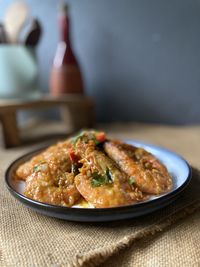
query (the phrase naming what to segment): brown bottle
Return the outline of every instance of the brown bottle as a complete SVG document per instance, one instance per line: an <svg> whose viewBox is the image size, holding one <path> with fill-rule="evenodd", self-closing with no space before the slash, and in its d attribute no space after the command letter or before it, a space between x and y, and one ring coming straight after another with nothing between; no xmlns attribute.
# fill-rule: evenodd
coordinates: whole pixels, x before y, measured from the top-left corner
<svg viewBox="0 0 200 267"><path fill-rule="evenodd" d="M53 64L50 83L51 93L56 96L69 93L72 94L83 94L84 90L83 89L83 82L79 66L76 58L73 51L70 40L70 20L68 16L68 8L66 5L62 7L59 17L60 30L61 34L61 39L58 44L56 53Z"/></svg>

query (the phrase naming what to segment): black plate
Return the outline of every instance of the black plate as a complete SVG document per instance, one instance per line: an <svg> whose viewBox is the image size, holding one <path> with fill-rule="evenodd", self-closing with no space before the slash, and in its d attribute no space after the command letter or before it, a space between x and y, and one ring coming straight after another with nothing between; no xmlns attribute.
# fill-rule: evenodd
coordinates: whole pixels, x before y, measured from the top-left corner
<svg viewBox="0 0 200 267"><path fill-rule="evenodd" d="M136 217L150 213L163 207L171 203L176 199L189 183L191 178L191 169L188 163L180 156L164 148L136 141L128 141L126 142L144 148L153 154L165 164L173 178L173 182L174 186L172 191L157 197L153 197L149 200L132 205L112 208L70 208L47 204L30 199L23 195L23 190L24 182L18 182L13 179L13 174L18 166L20 165L42 151L42 149L29 153L15 160L7 169L5 179L7 186L11 194L28 207L38 212L51 217L54 217L71 221L88 222L96 222L120 220Z"/></svg>

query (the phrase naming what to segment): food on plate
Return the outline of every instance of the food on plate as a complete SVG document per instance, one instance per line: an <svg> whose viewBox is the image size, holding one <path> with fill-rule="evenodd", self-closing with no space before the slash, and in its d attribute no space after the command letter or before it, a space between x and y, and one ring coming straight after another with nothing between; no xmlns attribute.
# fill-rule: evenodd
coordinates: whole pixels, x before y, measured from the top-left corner
<svg viewBox="0 0 200 267"><path fill-rule="evenodd" d="M77 188L80 193L88 202L92 204L96 207L100 208L125 205L131 204L143 199L142 192L138 188L133 185L129 184L127 175L119 170L113 161L104 154L103 152L94 150L88 154L81 160L82 166L80 169L80 173L75 177L75 184Z"/></svg>
<svg viewBox="0 0 200 267"><path fill-rule="evenodd" d="M170 190L172 187L172 181L171 177L168 172L166 167L154 156L143 148L139 148L134 146L117 141L109 141L104 143L104 148L109 157L115 161L123 172L133 179L137 187L143 192L154 194L160 194Z"/></svg>
<svg viewBox="0 0 200 267"><path fill-rule="evenodd" d="M34 171L31 175L27 177L25 195L30 198L42 202L56 205L67 206L71 206L75 204L80 198L80 194L76 187L74 183L74 174L67 172L63 172L59 178L52 175L49 167L47 163L42 163L40 171Z"/></svg>
<svg viewBox="0 0 200 267"><path fill-rule="evenodd" d="M60 174L64 174L63 173L71 170L71 162L69 156L69 149L71 148L71 144L69 140L67 140L63 142L59 142L58 144L50 146L50 147L43 152L38 155L34 157L29 161L25 163L20 166L19 167L16 172L17 177L18 177L23 180L26 180L28 176L35 172L36 172L42 167L44 163L48 164L48 166L52 175L55 179L59 179Z"/></svg>
<svg viewBox="0 0 200 267"><path fill-rule="evenodd" d="M165 166L153 155L142 148L137 147L118 141L109 139L104 132L100 132L92 130L83 131L77 135L64 141L50 147L27 162L18 167L15 173L15 177L25 181L25 190L24 195L31 199L50 204L71 207L83 207L105 208L129 205L146 200L153 195L157 195L168 192L172 189L172 179Z"/></svg>
<svg viewBox="0 0 200 267"><path fill-rule="evenodd" d="M24 193L29 198L40 201L46 203L57 205L68 206L72 206L80 197L80 195L74 184L74 176L71 172L71 162L69 154L71 148L71 144L68 139L67 141L59 143L50 147L43 152L33 158L19 167L16 172L16 176L21 179L26 181L26 189Z"/></svg>

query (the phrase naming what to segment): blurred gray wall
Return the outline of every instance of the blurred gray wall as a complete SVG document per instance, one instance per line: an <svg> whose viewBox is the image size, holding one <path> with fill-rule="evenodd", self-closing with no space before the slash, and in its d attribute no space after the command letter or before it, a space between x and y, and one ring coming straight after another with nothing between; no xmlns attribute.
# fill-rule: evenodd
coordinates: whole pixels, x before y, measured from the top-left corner
<svg viewBox="0 0 200 267"><path fill-rule="evenodd" d="M95 97L97 104L97 115L99 121L127 121L134 120L139 121L173 123L196 123L200 121L200 0L89 0L73 0L68 1L71 5L72 33L73 44L84 74L87 94ZM48 90L49 73L58 40L57 17L57 6L59 1L53 0L27 0L32 9L32 14L39 17L43 25L44 33L38 52L40 67L40 74L41 86L44 91ZM7 5L13 1L0 0L0 18L2 19Z"/></svg>

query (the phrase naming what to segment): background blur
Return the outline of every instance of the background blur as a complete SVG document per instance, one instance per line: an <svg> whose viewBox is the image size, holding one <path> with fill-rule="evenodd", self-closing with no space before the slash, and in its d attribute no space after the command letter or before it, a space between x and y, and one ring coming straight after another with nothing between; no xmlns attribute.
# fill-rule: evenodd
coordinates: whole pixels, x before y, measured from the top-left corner
<svg viewBox="0 0 200 267"><path fill-rule="evenodd" d="M102 122L117 121L137 121L156 122L180 124L185 123L200 123L200 110L199 106L200 98L200 0L123 0L73 0L69 1L71 8L72 36L73 46L82 68L85 80L87 94L95 97L97 104L97 119ZM59 36L57 18L57 0L26 0L32 9L32 14L40 19L44 29L44 33L38 51L40 67L40 81L42 90L48 91L49 75ZM0 0L0 18L2 18L7 7L12 1Z"/></svg>

